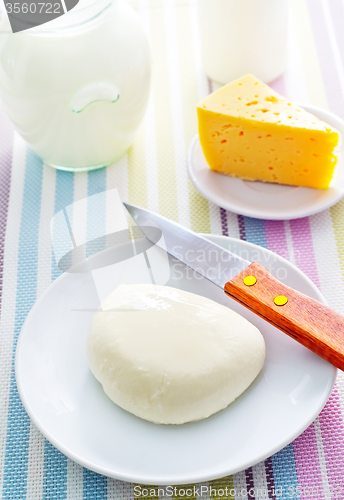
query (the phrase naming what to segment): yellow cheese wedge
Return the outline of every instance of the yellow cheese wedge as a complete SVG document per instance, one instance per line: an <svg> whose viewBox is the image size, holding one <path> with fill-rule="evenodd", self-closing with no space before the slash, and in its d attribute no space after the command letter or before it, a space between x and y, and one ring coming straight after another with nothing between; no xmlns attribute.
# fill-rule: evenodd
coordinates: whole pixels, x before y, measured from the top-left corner
<svg viewBox="0 0 344 500"><path fill-rule="evenodd" d="M324 189L329 186L337 160L340 142L340 133L324 122L278 94L252 75L247 75L215 91L197 106L200 141L207 161L211 169L220 173L248 180L254 180Z"/></svg>

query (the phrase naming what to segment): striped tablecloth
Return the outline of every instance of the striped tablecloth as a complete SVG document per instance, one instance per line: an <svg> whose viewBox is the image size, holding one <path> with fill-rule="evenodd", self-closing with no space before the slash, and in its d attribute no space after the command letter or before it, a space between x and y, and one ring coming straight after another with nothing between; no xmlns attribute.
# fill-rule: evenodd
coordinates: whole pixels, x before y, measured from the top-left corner
<svg viewBox="0 0 344 500"><path fill-rule="evenodd" d="M134 498L134 485L106 478L84 469L68 459L45 440L30 421L21 404L15 384L13 360L16 343L23 321L36 300L59 274L52 256L49 225L52 215L74 201L107 189L118 187L122 199L161 213L197 231L227 235L253 242L276 252L293 261L321 290L331 307L344 314L344 200L331 209L311 217L287 222L257 220L229 213L205 200L191 185L186 172L186 155L188 146L197 129L195 106L212 88L202 69L196 15L196 0L132 0L150 39L153 53L153 90L144 125L133 147L119 163L108 168L86 174L57 172L43 165L39 158L27 149L2 112L0 128L0 251L1 295L0 387L0 496L3 500L108 499ZM243 494L237 498L268 498L323 499L344 498L344 377L340 374L335 388L326 406L314 423L294 442L264 462L237 474L210 483L215 489L210 496L220 498L218 488L228 486ZM291 12L290 57L287 72L272 85L277 91L293 100L327 108L344 118L344 0L290 0Z"/></svg>

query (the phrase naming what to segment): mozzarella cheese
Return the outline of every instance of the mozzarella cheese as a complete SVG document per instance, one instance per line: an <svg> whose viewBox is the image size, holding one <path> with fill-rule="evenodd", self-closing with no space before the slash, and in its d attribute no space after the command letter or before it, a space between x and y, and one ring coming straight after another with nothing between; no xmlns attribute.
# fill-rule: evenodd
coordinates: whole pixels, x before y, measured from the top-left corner
<svg viewBox="0 0 344 500"><path fill-rule="evenodd" d="M248 75L223 87L206 98L197 106L200 141L210 169L231 176L253 181L257 180L262 181L324 189L329 186L337 160L340 142L340 133L321 120L281 96L252 75Z"/></svg>
<svg viewBox="0 0 344 500"><path fill-rule="evenodd" d="M110 294L96 313L90 325L87 341L89 365L94 375L102 385L105 392L118 406L142 418L156 423L169 424L182 424L190 421L203 419L224 408L246 390L261 370L265 356L265 346L263 338L258 329L244 318L228 308L206 298L174 288L154 285L122 285Z"/></svg>

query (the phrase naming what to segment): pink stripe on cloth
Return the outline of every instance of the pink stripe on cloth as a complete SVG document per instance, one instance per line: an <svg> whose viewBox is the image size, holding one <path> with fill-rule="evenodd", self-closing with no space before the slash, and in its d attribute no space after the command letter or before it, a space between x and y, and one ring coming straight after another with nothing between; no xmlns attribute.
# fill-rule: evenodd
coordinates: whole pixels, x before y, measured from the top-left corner
<svg viewBox="0 0 344 500"><path fill-rule="evenodd" d="M326 460L326 466L331 498L344 499L344 432L343 419L339 400L338 389L335 387L327 403L319 416L320 423L323 442L323 446Z"/></svg>
<svg viewBox="0 0 344 500"><path fill-rule="evenodd" d="M285 259L289 259L289 255L285 230L284 223L283 221L266 220L264 223L267 245L268 249L276 253Z"/></svg>
<svg viewBox="0 0 344 500"><path fill-rule="evenodd" d="M319 456L317 450L317 445L315 432L313 423L293 442L293 444L298 480L300 488L300 498L303 500L310 500L308 499L313 496L318 500L322 500L326 498L323 492L321 470ZM316 496L312 494L316 492Z"/></svg>
<svg viewBox="0 0 344 500"><path fill-rule="evenodd" d="M320 284L318 275L316 261L315 257L310 225L309 218L303 218L301 219L296 219L289 222L291 230L294 253L295 265L309 277L318 288L320 288Z"/></svg>

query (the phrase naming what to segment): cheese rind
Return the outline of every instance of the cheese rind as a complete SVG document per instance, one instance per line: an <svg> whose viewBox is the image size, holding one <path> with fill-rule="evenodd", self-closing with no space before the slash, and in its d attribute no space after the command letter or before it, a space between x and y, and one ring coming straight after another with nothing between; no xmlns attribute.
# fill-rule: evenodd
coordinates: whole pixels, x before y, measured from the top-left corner
<svg viewBox="0 0 344 500"><path fill-rule="evenodd" d="M337 152L341 141L339 132L326 123L282 97L252 75L248 75L223 87L206 98L197 106L200 141L209 166L214 171L248 180L254 180L324 189L329 186L338 158Z"/></svg>
<svg viewBox="0 0 344 500"><path fill-rule="evenodd" d="M204 297L170 287L151 285L120 285L105 301L92 320L87 339L88 360L92 372L102 385L105 392L117 405L142 418L156 423L169 424L179 424L205 418L227 406L245 390L257 376L263 365L265 357L265 342L258 329L244 318L228 308Z"/></svg>

